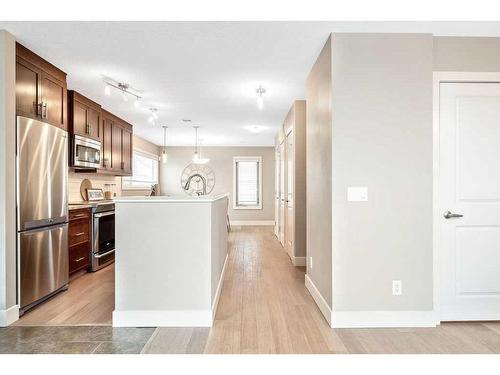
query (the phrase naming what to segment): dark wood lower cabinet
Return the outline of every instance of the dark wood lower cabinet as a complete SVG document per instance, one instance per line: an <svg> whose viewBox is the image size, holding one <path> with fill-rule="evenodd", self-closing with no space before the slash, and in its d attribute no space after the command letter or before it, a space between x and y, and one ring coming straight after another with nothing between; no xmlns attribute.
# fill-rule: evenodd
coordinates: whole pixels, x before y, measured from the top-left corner
<svg viewBox="0 0 500 375"><path fill-rule="evenodd" d="M76 272L89 267L90 262L91 240L91 215L90 208L84 208L82 209L70 210L69 215L69 228L68 233L69 255L69 271L70 275Z"/></svg>

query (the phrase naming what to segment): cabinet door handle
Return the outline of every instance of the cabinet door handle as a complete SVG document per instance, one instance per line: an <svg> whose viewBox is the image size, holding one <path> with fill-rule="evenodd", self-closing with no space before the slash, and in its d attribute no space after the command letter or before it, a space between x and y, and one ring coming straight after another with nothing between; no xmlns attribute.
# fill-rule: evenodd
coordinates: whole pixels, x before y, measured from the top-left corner
<svg viewBox="0 0 500 375"><path fill-rule="evenodd" d="M85 232L82 232L75 234L75 236L81 236L85 234Z"/></svg>
<svg viewBox="0 0 500 375"><path fill-rule="evenodd" d="M85 259L85 257L83 257L76 259L75 262L79 262Z"/></svg>
<svg viewBox="0 0 500 375"><path fill-rule="evenodd" d="M74 215L73 218L77 218L86 216L86 214L76 214L78 215Z"/></svg>
<svg viewBox="0 0 500 375"><path fill-rule="evenodd" d="M42 119L43 117L43 102L41 102L37 104L36 114L37 118L39 115Z"/></svg>
<svg viewBox="0 0 500 375"><path fill-rule="evenodd" d="M47 119L48 111L47 103L42 103L42 118Z"/></svg>

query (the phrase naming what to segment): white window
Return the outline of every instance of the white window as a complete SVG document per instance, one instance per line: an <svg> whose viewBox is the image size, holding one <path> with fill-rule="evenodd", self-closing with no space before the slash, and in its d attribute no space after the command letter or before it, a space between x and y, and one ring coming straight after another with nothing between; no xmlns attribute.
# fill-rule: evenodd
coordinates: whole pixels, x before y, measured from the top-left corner
<svg viewBox="0 0 500 375"><path fill-rule="evenodd" d="M233 209L262 209L262 157L234 157L233 162Z"/></svg>
<svg viewBox="0 0 500 375"><path fill-rule="evenodd" d="M150 189L152 185L158 183L158 172L159 168L158 155L152 154L137 150L134 150L133 155L133 174L134 175L122 178L122 189L127 190L141 190Z"/></svg>

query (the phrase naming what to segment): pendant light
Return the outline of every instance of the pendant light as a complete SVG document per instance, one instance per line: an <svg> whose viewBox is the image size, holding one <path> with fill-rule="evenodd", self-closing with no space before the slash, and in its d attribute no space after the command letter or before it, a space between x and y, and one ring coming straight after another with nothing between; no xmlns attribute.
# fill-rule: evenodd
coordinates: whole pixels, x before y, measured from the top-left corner
<svg viewBox="0 0 500 375"><path fill-rule="evenodd" d="M192 161L195 164L205 164L209 162L211 160L208 158L203 158L202 159L201 154L198 149L198 130L199 126L195 126L193 127L195 130L195 147L193 156Z"/></svg>
<svg viewBox="0 0 500 375"><path fill-rule="evenodd" d="M265 94L266 90L261 86L260 86L256 89L257 97L257 105L259 109L259 110L263 110L264 104L263 95Z"/></svg>
<svg viewBox="0 0 500 375"><path fill-rule="evenodd" d="M168 126L163 126L163 145L161 157L162 162L164 165L167 161L168 156L167 155L166 145L167 141L167 130Z"/></svg>

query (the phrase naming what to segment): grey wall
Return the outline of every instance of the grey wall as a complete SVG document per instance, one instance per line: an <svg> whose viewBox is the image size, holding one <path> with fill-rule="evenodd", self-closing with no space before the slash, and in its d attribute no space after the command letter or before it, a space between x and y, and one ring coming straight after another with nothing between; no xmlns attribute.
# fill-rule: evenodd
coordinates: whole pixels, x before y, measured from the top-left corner
<svg viewBox="0 0 500 375"><path fill-rule="evenodd" d="M15 214L15 98L15 40L13 36L0 29L0 324L6 324L1 320L5 319L5 311L16 304L16 237Z"/></svg>
<svg viewBox="0 0 500 375"><path fill-rule="evenodd" d="M297 100L294 104L294 159L294 215L295 219L294 228L295 245L294 247L296 257L306 257L307 237L307 203L306 188L307 184L306 145L306 100Z"/></svg>
<svg viewBox="0 0 500 375"><path fill-rule="evenodd" d="M433 67L435 71L445 71L498 72L500 71L500 38L470 37L434 37L434 49Z"/></svg>
<svg viewBox="0 0 500 375"><path fill-rule="evenodd" d="M307 78L307 91L306 98L307 106L306 147L307 215L307 257L313 257L313 267L307 262L307 274L328 304L332 307L332 174L332 124L331 101L331 58L332 54L331 47L331 41L329 38Z"/></svg>
<svg viewBox="0 0 500 375"><path fill-rule="evenodd" d="M203 157L210 158L209 166L214 170L216 182L213 193L225 193L229 192L230 196L229 201L229 215L231 220L244 221L261 220L274 221L274 147L203 147L202 152ZM261 156L263 165L262 177L263 193L263 205L261 210L236 210L232 209L233 199L233 156ZM185 167L190 164L193 153L193 147L167 147L168 159L167 164L160 164L160 182L162 194L171 195L184 195L180 181L182 172Z"/></svg>
<svg viewBox="0 0 500 375"><path fill-rule="evenodd" d="M432 199L432 71L500 71L500 38L433 37L427 34L332 34L313 67L307 81L307 255L314 258L314 268L306 271L325 299L335 311L414 310L433 310ZM347 186L368 186L369 202L346 202ZM394 279L403 280L403 296L392 297L391 284Z"/></svg>
<svg viewBox="0 0 500 375"><path fill-rule="evenodd" d="M334 310L433 310L432 207L432 85L433 41L431 35L419 34L333 34L332 62L333 160L332 168L333 212L333 298ZM347 186L368 186L368 202L346 202ZM403 281L403 296L392 296L392 282L395 278Z"/></svg>

